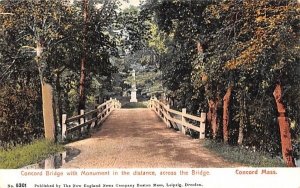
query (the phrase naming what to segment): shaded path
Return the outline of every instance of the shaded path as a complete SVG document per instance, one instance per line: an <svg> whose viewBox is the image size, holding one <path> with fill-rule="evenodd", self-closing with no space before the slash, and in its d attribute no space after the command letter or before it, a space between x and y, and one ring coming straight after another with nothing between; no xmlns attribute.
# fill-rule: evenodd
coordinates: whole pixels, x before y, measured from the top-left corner
<svg viewBox="0 0 300 188"><path fill-rule="evenodd" d="M226 162L221 158L216 156L201 145L201 141L197 139L192 139L166 127L164 123L158 118L154 112L148 109L118 109L113 112L104 123L100 131L93 134L91 138L68 144L68 146L74 147L81 150L81 154L71 161L62 166L62 168L151 168L168 167L172 168L177 167L230 167L241 166L233 163Z"/></svg>

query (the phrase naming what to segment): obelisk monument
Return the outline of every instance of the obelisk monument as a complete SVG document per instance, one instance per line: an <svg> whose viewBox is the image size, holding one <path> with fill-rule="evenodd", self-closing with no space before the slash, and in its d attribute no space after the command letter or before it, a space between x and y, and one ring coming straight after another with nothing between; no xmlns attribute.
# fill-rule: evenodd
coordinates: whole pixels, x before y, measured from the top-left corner
<svg viewBox="0 0 300 188"><path fill-rule="evenodd" d="M137 102L136 93L137 90L136 87L135 72L135 71L134 69L132 73L133 79L131 91L131 97L130 102Z"/></svg>

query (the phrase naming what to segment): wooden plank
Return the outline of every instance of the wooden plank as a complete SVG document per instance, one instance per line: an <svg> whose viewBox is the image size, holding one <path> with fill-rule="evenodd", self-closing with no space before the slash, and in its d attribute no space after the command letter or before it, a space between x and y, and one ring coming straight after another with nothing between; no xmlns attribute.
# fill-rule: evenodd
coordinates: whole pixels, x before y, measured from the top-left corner
<svg viewBox="0 0 300 188"><path fill-rule="evenodd" d="M203 120L201 119L203 118L192 115L188 114L184 114L184 118L185 116L186 118L200 122Z"/></svg>
<svg viewBox="0 0 300 188"><path fill-rule="evenodd" d="M186 132L186 130L185 123L186 125L186 120L184 116L185 114L186 116L186 108L182 108L182 117L181 115L182 119L181 117L182 124L181 122L182 127L181 125L181 130L182 134L184 134L185 136Z"/></svg>
<svg viewBox="0 0 300 188"><path fill-rule="evenodd" d="M87 113L81 115L77 115L73 117L69 118L65 120L65 124L69 123L73 121L78 120L92 114L97 112L97 117L95 117L85 122L78 125L66 127L65 133L72 132L76 130L78 130L87 125L93 124L94 122L94 125L99 118L99 120L96 125L98 125L104 121L111 113L114 110L113 105L114 107L114 102L112 99L108 101L96 107L98 108ZM118 107L121 107L121 105L122 104L118 103ZM100 110L101 112L100 114L99 112Z"/></svg>
<svg viewBox="0 0 300 188"><path fill-rule="evenodd" d="M101 104L96 108L98 109L104 107L106 105L107 105L113 101L108 100L110 101L105 101L107 102Z"/></svg>
<svg viewBox="0 0 300 188"><path fill-rule="evenodd" d="M201 131L200 127L198 127L192 124L190 124L186 122L185 124L184 122L184 126L185 126L195 131L200 132L201 132Z"/></svg>
<svg viewBox="0 0 300 188"><path fill-rule="evenodd" d="M77 115L69 118L66 120L66 123L69 123L84 117L86 116L94 113L98 111L97 110L93 110L91 111L81 115Z"/></svg>
<svg viewBox="0 0 300 188"><path fill-rule="evenodd" d="M170 118L169 120L175 123L182 124L182 121L175 118Z"/></svg>
<svg viewBox="0 0 300 188"><path fill-rule="evenodd" d="M177 114L175 115L180 115L181 117L182 114L183 113L172 109L167 110L170 112L168 113Z"/></svg>
<svg viewBox="0 0 300 188"><path fill-rule="evenodd" d="M81 128L97 120L97 118L94 118L84 123L77 125L73 127L67 128L68 133L69 132L72 132Z"/></svg>
<svg viewBox="0 0 300 188"><path fill-rule="evenodd" d="M159 101L154 100L154 102L162 106L162 108L166 109L169 113L177 114L178 115L182 115L182 112L177 111L172 109L167 108L167 106L163 103ZM201 122L202 121L204 120L200 117L199 117L192 115L188 114L184 114L184 117L197 121Z"/></svg>
<svg viewBox="0 0 300 188"><path fill-rule="evenodd" d="M192 115L188 114L184 114L184 118L185 116L186 118L201 122L202 121L204 120L200 117L199 117ZM172 109L168 110L169 112L175 114L183 116L181 115L183 115L182 112L177 111Z"/></svg>
<svg viewBox="0 0 300 188"><path fill-rule="evenodd" d="M83 117L84 117L84 113L83 115L78 115L71 117L66 120L66 123L69 123L79 119Z"/></svg>
<svg viewBox="0 0 300 188"><path fill-rule="evenodd" d="M171 118L170 115L169 111L167 111L171 108L170 107L169 105L164 106L166 107L166 112L165 110L166 117L166 121L167 127L171 128L171 125L169 119Z"/></svg>
<svg viewBox="0 0 300 188"><path fill-rule="evenodd" d="M153 109L158 116L163 120L165 121L165 120L162 116L162 115L167 118L169 122L170 121L175 124L179 124L198 132L202 133L205 129L196 126L192 124L187 121L182 122L182 116L184 120L185 118L193 120L199 122L203 127L203 122L205 122L205 118L202 114L202 117L198 117L193 115L187 114L171 109L169 109L166 105L161 102L157 100L153 100L151 99L150 101L153 105ZM171 115L167 113L175 114L181 116L181 119L177 119L176 117L171 117ZM202 135L201 137L203 137Z"/></svg>
<svg viewBox="0 0 300 188"><path fill-rule="evenodd" d="M200 127L198 127L187 122L183 123L181 122L183 121L173 118L169 119L169 120L175 123L177 123L181 125L183 124L185 126L196 131L201 132L201 131Z"/></svg>
<svg viewBox="0 0 300 188"><path fill-rule="evenodd" d="M86 113L85 112L85 116L88 116L89 115L97 112L97 109L90 111Z"/></svg>
<svg viewBox="0 0 300 188"><path fill-rule="evenodd" d="M85 122L86 125L88 125L96 121L97 119L97 117L93 118Z"/></svg>
<svg viewBox="0 0 300 188"><path fill-rule="evenodd" d="M103 111L97 115L97 118L101 119L103 115L108 111L106 110Z"/></svg>
<svg viewBox="0 0 300 188"><path fill-rule="evenodd" d="M99 122L98 120L98 125L100 125L104 120L105 122L105 120L109 115L109 113L103 117Z"/></svg>
<svg viewBox="0 0 300 188"><path fill-rule="evenodd" d="M97 107L98 110L106 106L106 103L104 103L98 106Z"/></svg>

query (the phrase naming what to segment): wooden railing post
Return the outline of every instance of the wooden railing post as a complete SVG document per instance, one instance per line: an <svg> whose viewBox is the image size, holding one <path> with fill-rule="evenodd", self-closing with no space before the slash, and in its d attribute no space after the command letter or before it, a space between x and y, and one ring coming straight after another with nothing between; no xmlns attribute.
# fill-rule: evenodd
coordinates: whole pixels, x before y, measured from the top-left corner
<svg viewBox="0 0 300 188"><path fill-rule="evenodd" d="M85 117L81 117L80 120L80 124L83 124L85 121ZM84 110L80 110L80 115L84 115ZM84 127L81 128L81 133L85 132L84 131Z"/></svg>
<svg viewBox="0 0 300 188"><path fill-rule="evenodd" d="M152 100L152 109L155 110L155 102L156 101Z"/></svg>
<svg viewBox="0 0 300 188"><path fill-rule="evenodd" d="M159 105L160 107L161 117L164 118L164 106L160 104Z"/></svg>
<svg viewBox="0 0 300 188"><path fill-rule="evenodd" d="M169 120L170 114L169 113L170 105L168 105L170 104L166 105L166 118L165 116L167 127L171 128L169 127L171 127Z"/></svg>
<svg viewBox="0 0 300 188"><path fill-rule="evenodd" d="M96 110L96 113L93 113L92 118L96 118L95 122L93 122L90 126L91 129L93 129L97 124L98 119L97 118L98 113L97 106L95 103L94 109Z"/></svg>
<svg viewBox="0 0 300 188"><path fill-rule="evenodd" d="M61 133L61 138L63 142L66 138L66 133L67 127L66 122L67 118L67 114L63 114L62 117Z"/></svg>
<svg viewBox="0 0 300 188"><path fill-rule="evenodd" d="M113 104L113 99L110 97L108 108L108 115L110 113L112 109L111 108L113 107L112 102Z"/></svg>
<svg viewBox="0 0 300 188"><path fill-rule="evenodd" d="M185 113L186 115L186 108L182 108L182 131L181 129L182 134L186 135L184 134L186 134L186 130L185 125L186 121L184 115Z"/></svg>
<svg viewBox="0 0 300 188"><path fill-rule="evenodd" d="M100 109L98 105L97 110L97 122L96 126L99 126L101 122L102 116L102 114L100 117L101 111L102 113L102 109L100 106Z"/></svg>
<svg viewBox="0 0 300 188"><path fill-rule="evenodd" d="M61 157L62 165L65 164L66 164L67 160L66 162L67 152L68 151L64 151L61 153Z"/></svg>
<svg viewBox="0 0 300 188"><path fill-rule="evenodd" d="M205 137L205 127L206 117L206 113L203 113L202 111L201 116L200 127L199 138L200 139L204 139Z"/></svg>
<svg viewBox="0 0 300 188"><path fill-rule="evenodd" d="M48 157L50 158L45 159L44 165L44 169L55 169L55 157L53 156Z"/></svg>

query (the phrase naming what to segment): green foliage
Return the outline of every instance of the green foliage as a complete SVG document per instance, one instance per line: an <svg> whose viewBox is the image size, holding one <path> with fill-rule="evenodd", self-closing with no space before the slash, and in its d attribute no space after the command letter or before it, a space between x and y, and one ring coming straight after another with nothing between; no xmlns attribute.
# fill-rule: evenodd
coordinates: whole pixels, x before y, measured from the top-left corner
<svg viewBox="0 0 300 188"><path fill-rule="evenodd" d="M1 101L0 107L5 110L6 116L1 119L1 129L6 133L11 132L5 137L1 137L1 144L7 144L26 143L38 137L42 136L41 120L41 107L40 84L42 80L51 84L54 88L54 96L58 123L61 118L62 113L73 114L76 108L78 99L78 93L80 62L83 48L82 43L84 37L83 26L83 18L81 8L82 4L78 2L72 5L54 0L46 0L36 1L32 0L12 1L4 0L0 2L0 11L12 13L0 15L1 30L0 35L0 80L1 94L6 100ZM85 86L89 92L87 94L87 98L91 98L99 92L99 85L93 84L93 80L98 80L107 85L101 78L105 75L109 81L112 73L116 72L116 67L112 66L110 60L110 56L117 55L116 42L116 37L111 34L111 24L116 20L117 12L117 1L108 1L97 0L93 1L89 1L89 20L87 28L87 61L86 65L87 81ZM101 2L102 6L98 10L94 5ZM39 49L41 53L39 58L37 57ZM26 128L25 134L20 134L25 128ZM4 91L9 87L10 91ZM19 130L14 132L8 130ZM42 48L38 48L39 43ZM11 100L15 98L19 100ZM20 113L19 117L16 113ZM5 95L9 92L8 96Z"/></svg>
<svg viewBox="0 0 300 188"><path fill-rule="evenodd" d="M158 26L156 24L152 23L150 23L150 33L149 35L151 36L148 42L148 46L153 48L160 53L165 53L166 51L166 47L164 43L165 42L164 39L163 33L162 33L158 30Z"/></svg>
<svg viewBox="0 0 300 188"><path fill-rule="evenodd" d="M25 144L29 143L35 139L39 138L43 135L43 131L41 123L38 124L37 122L42 122L41 106L40 99L39 91L36 90L28 85L27 87L16 87L5 86L0 88L0 135L1 139L0 144L0 148L6 149L14 146L18 144Z"/></svg>
<svg viewBox="0 0 300 188"><path fill-rule="evenodd" d="M228 87L233 86L233 91L230 107L230 143L236 144L239 136L238 131L240 126L245 126L243 132L245 134L243 144L250 147L254 146L259 150L267 151L273 154L278 154L281 150L276 108L273 93L276 83L281 83L285 89L283 99L287 109L287 115L293 123L292 130L293 141L297 142L299 135L299 90L299 9L296 1L292 0L277 1L273 0L266 0L255 2L251 0L241 1L232 0L224 1L198 1L194 0L188 1L164 0L162 1L148 1L143 5L144 11L153 16L156 25L161 36L164 36L163 41L166 51L160 51L159 55L160 68L162 72L164 85L167 89L168 96L174 101L177 107L186 107L195 114L197 110L203 110L207 112L208 100L221 101ZM222 101L217 108L219 130L222 130ZM221 133L218 138L223 138Z"/></svg>
<svg viewBox="0 0 300 188"><path fill-rule="evenodd" d="M136 7L132 6L128 8L119 13L115 27L118 31L118 34L121 38L119 44L122 49L123 47L123 55L126 55L126 53L132 53L136 51L141 49L146 46L146 42L148 38L148 36L150 25L147 21L146 23L147 17L143 16L140 12Z"/></svg>
<svg viewBox="0 0 300 188"><path fill-rule="evenodd" d="M63 146L55 144L51 142L44 140L37 140L32 143L33 144L25 145L19 145L12 148L8 150L0 150L0 168L3 169L14 169L18 168L38 162L50 156L51 155L64 150Z"/></svg>
<svg viewBox="0 0 300 188"><path fill-rule="evenodd" d="M196 46L196 42L200 40L201 35L199 34L203 33L203 24L204 20L202 14L206 6L211 3L208 1L151 1L143 5L144 12L150 12L153 16L155 22L152 27L152 38L150 41L153 48L157 49L159 66L163 76L162 77L164 86L168 89L167 93L168 97L178 101L176 106L177 108L186 107L195 114L199 107L198 99L203 99L202 93L200 93L200 90L194 88L192 73L194 65L190 62L194 62L197 53ZM155 31L157 27L159 31ZM155 41L160 40L160 43ZM161 44L162 41L165 44Z"/></svg>
<svg viewBox="0 0 300 188"><path fill-rule="evenodd" d="M244 113L239 107L232 109L231 114L234 114L232 124L240 124L243 113L247 119L246 128L244 131L247 136L244 141L245 146L253 144L266 151L280 152L279 141L277 124L276 117L276 107L274 103L273 91L276 83L280 82L285 88L292 88L298 90L299 86L293 84L300 82L296 75L299 65L296 63L299 56L299 50L297 51L299 44L295 43L298 30L296 24L299 20L297 16L296 2L292 1L279 1L265 0L258 3L251 1L245 1L241 2L233 1L228 1L209 6L205 14L206 25L211 34L207 44L208 48L205 54L205 66L204 71L209 76L207 93L212 95L216 92L216 87L222 96L225 90L230 84L234 86L234 101L233 106L237 106L241 100L245 100L247 109ZM288 109L298 109L298 105L293 105L299 96L297 93L292 93L288 92L284 94L285 103ZM294 116L291 112L287 115L293 119L298 119L299 115ZM294 96L292 100L286 100L288 96ZM264 135L269 135L267 138L272 138L267 140Z"/></svg>
<svg viewBox="0 0 300 188"><path fill-rule="evenodd" d="M204 144L205 147L213 151L218 155L223 157L229 161L234 162L235 162L254 167L285 167L285 165L283 161L276 157L272 157L269 153L264 153L257 151L256 151L252 148L244 148L236 146L230 146L226 144L220 143L214 141L208 140L206 140Z"/></svg>

